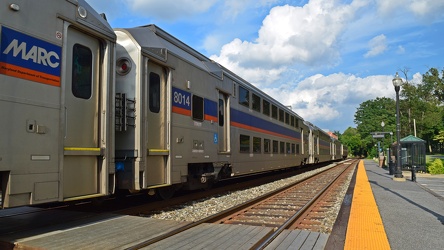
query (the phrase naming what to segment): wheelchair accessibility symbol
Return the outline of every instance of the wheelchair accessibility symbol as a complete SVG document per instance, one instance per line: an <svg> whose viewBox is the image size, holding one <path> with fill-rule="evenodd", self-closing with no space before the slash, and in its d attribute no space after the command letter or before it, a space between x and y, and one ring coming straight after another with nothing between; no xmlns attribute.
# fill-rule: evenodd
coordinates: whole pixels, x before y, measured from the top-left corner
<svg viewBox="0 0 444 250"><path fill-rule="evenodd" d="M216 145L218 142L218 135L219 134L215 133L214 134L213 140Z"/></svg>

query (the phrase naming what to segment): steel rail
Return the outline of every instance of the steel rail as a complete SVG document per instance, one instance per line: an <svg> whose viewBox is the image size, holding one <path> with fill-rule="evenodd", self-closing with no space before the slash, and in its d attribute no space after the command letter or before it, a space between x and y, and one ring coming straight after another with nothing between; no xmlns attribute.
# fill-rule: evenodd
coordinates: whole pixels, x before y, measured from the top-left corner
<svg viewBox="0 0 444 250"><path fill-rule="evenodd" d="M260 245L252 247L255 249L258 250L263 249L268 245L280 234L288 227L292 224L311 207L312 207L312 205L316 203L316 202L337 180L352 164L349 164L351 165L345 168L332 180L298 211L287 220L269 236L265 239L261 240Z"/></svg>
<svg viewBox="0 0 444 250"><path fill-rule="evenodd" d="M330 168L323 171L304 178L295 182L291 184L286 185L280 188L251 200L230 208L223 211L202 219L191 223L166 233L158 236L139 243L133 246L126 248L126 250L134 250L142 248L150 245L173 236L189 229L195 227L204 223L215 223L221 220L231 214L237 211L245 209L255 204L267 199L292 187L293 186L322 174L336 166Z"/></svg>

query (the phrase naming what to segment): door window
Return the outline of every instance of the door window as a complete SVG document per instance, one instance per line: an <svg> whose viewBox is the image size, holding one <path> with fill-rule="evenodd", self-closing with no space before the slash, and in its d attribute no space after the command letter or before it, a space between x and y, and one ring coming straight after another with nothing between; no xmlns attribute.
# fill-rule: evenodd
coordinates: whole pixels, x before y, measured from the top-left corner
<svg viewBox="0 0 444 250"><path fill-rule="evenodd" d="M92 94L92 52L89 48L79 44L75 44L73 47L72 80L72 92L75 97L83 99L87 99L91 98Z"/></svg>
<svg viewBox="0 0 444 250"><path fill-rule="evenodd" d="M160 77L158 74L151 72L149 76L149 108L151 112L155 113L159 113L160 109Z"/></svg>

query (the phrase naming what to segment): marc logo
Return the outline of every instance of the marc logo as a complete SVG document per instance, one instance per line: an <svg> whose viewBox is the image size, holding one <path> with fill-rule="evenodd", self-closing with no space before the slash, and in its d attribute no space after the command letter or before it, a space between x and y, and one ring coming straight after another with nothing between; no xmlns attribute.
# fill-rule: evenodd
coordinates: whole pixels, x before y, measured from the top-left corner
<svg viewBox="0 0 444 250"><path fill-rule="evenodd" d="M26 42L21 42L20 45L18 39L14 39L6 48L3 52L3 54L8 54L12 52L13 57L20 55L22 60L27 60L25 61L31 60L35 63L56 68L60 65L59 64L60 57L56 52L52 51L48 51L44 48L38 47L34 45L28 51Z"/></svg>

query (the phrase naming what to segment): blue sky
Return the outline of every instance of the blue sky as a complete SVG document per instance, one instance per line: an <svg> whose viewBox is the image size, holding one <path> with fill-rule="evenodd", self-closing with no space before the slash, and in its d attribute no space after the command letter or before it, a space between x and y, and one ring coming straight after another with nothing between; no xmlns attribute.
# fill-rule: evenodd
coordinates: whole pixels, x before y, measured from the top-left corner
<svg viewBox="0 0 444 250"><path fill-rule="evenodd" d="M379 97L394 98L395 92L391 81L396 73L407 72L408 81L420 84L422 75L431 67L443 69L444 41L444 0L295 0L137 0L86 0L100 13L105 13L113 28L123 28L155 24L203 54L231 70L281 102L289 106L301 116L325 130L344 132L349 127L356 127L353 121L356 110L362 102Z"/></svg>

